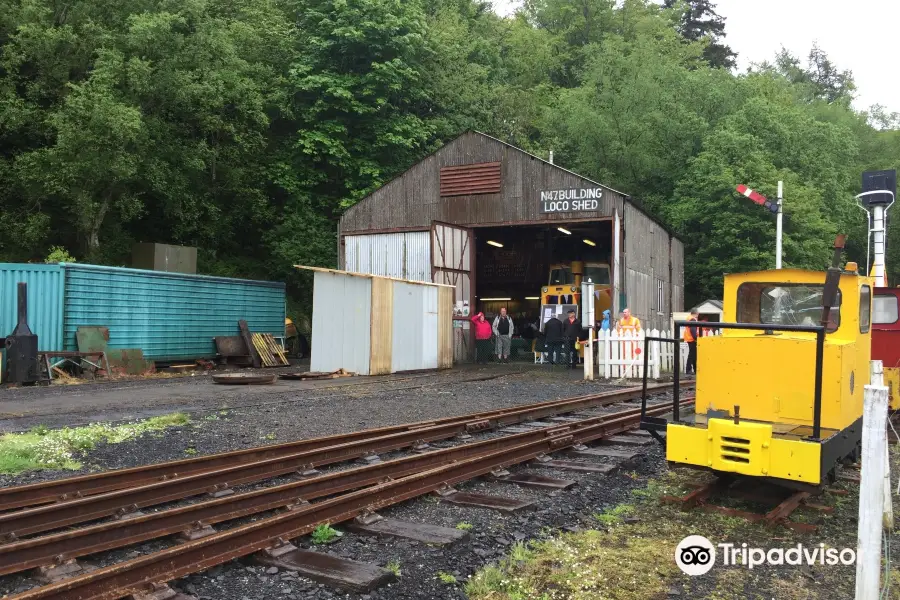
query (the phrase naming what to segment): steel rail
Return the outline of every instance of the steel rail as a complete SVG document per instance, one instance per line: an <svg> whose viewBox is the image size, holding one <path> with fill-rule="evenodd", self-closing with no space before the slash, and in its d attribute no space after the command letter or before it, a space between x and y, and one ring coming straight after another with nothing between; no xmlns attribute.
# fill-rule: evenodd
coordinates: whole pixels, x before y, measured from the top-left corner
<svg viewBox="0 0 900 600"><path fill-rule="evenodd" d="M68 560L181 532L195 531L222 522L280 508L291 508L309 501L383 482L385 478L395 479L452 462L466 459L487 451L497 451L508 446L535 441L609 420L640 416L640 409L632 409L545 429L541 429L430 452L281 485L141 516L124 521L116 521L0 546L0 576L32 568L62 563ZM666 402L649 407L650 414L661 414L671 410L671 404ZM684 399L683 404L690 404L693 399Z"/></svg>
<svg viewBox="0 0 900 600"><path fill-rule="evenodd" d="M563 448L614 435L639 425L640 414L633 415L574 429L566 425L555 428L554 435L489 452L312 504L296 507L286 512L198 540L94 571L66 580L11 596L9 600L113 600L137 593L149 586L181 577L262 550L283 544L288 540L307 534L324 522L336 523L429 493L444 490L450 486L491 472L496 469L524 462Z"/></svg>
<svg viewBox="0 0 900 600"><path fill-rule="evenodd" d="M66 526L86 522L113 515L122 516L142 508L207 493L217 493L236 486L260 481L317 467L439 440L444 440L461 434L482 431L589 407L601 406L637 398L642 392L638 389L628 391L573 399L550 406L531 406L510 411L491 418L459 421L295 453L291 455L237 465L184 477L180 476L140 487L128 488L54 504L46 505L0 514L0 539L12 541L28 535L50 531Z"/></svg>
<svg viewBox="0 0 900 600"><path fill-rule="evenodd" d="M0 488L0 511L40 505L100 494L116 490L147 485L159 481L211 471L238 464L259 461L335 445L450 423L491 419L523 409L519 406L509 408L366 430L266 446L257 447L125 469L121 469L45 482L5 488ZM632 393L640 388L636 387L560 400L556 400L530 405L534 407L550 407L588 398L599 399ZM649 389L656 391L669 388L669 384L660 384ZM685 386L692 386L693 382L685 382Z"/></svg>

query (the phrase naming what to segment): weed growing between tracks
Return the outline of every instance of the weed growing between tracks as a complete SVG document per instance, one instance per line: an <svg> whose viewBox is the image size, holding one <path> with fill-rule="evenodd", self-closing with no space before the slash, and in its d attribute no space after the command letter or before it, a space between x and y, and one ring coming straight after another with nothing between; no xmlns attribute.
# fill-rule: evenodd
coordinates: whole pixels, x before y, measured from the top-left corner
<svg viewBox="0 0 900 600"><path fill-rule="evenodd" d="M802 507L791 516L792 521L818 524L818 533L801 533L782 527L770 529L742 518L697 510L684 511L680 506L660 502L664 495L683 495L692 489L687 483L705 480L703 475L680 469L667 472L644 488L633 492L634 499L594 515L597 529L560 534L549 539L532 541L526 546L513 548L503 560L482 569L467 582L465 590L469 600L663 600L676 597L721 600L739 598L795 600L853 598L855 581L855 564L763 565L751 569L743 565L723 564L723 551L717 547L715 565L709 573L693 578L682 573L674 561L674 551L679 542L688 535L704 535L714 544L733 543L738 550L745 542L748 548L788 550L800 544L810 552L819 548L856 549L858 505L858 484L839 482L835 487L849 490L849 496L823 495L813 501L835 508L831 515ZM900 599L898 560L893 557L890 573L892 586L883 598ZM762 513L767 507L728 499L713 499L709 502ZM894 447L892 457L892 473L895 480L900 467L900 456ZM900 514L900 498L894 494L895 515ZM891 554L897 556L896 542Z"/></svg>
<svg viewBox="0 0 900 600"><path fill-rule="evenodd" d="M182 413L176 413L115 426L109 424L99 423L77 428L67 428L52 430L39 426L25 433L11 433L0 436L0 474L16 474L27 470L50 469L61 469L76 470L82 468L77 459L79 454L92 449L99 443L115 444L136 438L148 432L164 430L169 427L183 425L189 421L188 416Z"/></svg>

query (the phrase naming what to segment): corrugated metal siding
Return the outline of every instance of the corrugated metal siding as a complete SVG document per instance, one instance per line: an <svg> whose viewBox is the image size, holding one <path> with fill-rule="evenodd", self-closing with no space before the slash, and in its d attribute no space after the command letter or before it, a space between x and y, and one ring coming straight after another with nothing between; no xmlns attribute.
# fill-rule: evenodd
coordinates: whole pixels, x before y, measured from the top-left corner
<svg viewBox="0 0 900 600"><path fill-rule="evenodd" d="M645 328L652 328L657 320L656 309L651 305L656 293L656 286L651 273L652 269L651 257L652 239L651 226L654 224L634 207L629 204L625 206L624 217L625 243L625 277L627 306L633 315L638 317Z"/></svg>
<svg viewBox="0 0 900 600"><path fill-rule="evenodd" d="M685 310L684 299L684 247L682 242L676 238L672 238L670 247L672 271L672 312L680 312Z"/></svg>
<svg viewBox="0 0 900 600"><path fill-rule="evenodd" d="M440 193L442 197L449 196L501 193L501 162L492 162L445 167L440 170Z"/></svg>
<svg viewBox="0 0 900 600"><path fill-rule="evenodd" d="M311 358L310 370L316 372L331 372L342 368L360 375L369 375L370 365L372 280L368 278L320 272L314 274Z"/></svg>
<svg viewBox="0 0 900 600"><path fill-rule="evenodd" d="M15 329L18 318L17 284L24 281L27 285L28 299L27 304L28 324L33 333L37 335L39 350L58 351L63 349L63 307L65 288L65 278L62 268L57 263L52 265L16 263L0 263L0 337L5 337Z"/></svg>
<svg viewBox="0 0 900 600"><path fill-rule="evenodd" d="M63 345L66 350L77 350L76 329L81 326L108 326L110 331L109 347L114 348L140 348L146 358L153 360L176 360L214 357L216 353L213 337L239 334L238 320L245 319L253 332L283 335L285 312L285 289L283 283L243 280L91 265L62 264L65 275L65 295Z"/></svg>
<svg viewBox="0 0 900 600"><path fill-rule="evenodd" d="M362 273L418 281L431 281L431 252L430 233L426 231L365 235L354 235L345 237L345 263L344 270L351 272Z"/></svg>
<svg viewBox="0 0 900 600"><path fill-rule="evenodd" d="M438 288L397 282L393 282L392 372L396 372L437 368L437 339L438 335L437 312L437 294Z"/></svg>

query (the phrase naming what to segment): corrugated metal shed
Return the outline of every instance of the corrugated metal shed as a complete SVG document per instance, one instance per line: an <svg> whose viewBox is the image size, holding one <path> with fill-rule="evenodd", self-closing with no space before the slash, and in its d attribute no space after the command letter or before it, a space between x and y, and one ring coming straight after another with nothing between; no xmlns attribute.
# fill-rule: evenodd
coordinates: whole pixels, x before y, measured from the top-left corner
<svg viewBox="0 0 900 600"><path fill-rule="evenodd" d="M140 348L147 359L163 361L214 357L216 353L213 337L239 334L238 320L245 319L253 332L283 335L285 314L285 285L279 282L256 281L61 262L57 265L0 264L0 326L11 322L10 333L15 324L16 284L23 276L29 284L29 326L38 334L40 350L77 350L76 330L81 326L108 326L110 331L109 347L124 349Z"/></svg>
<svg viewBox="0 0 900 600"><path fill-rule="evenodd" d="M363 273L416 281L431 281L431 245L429 232L407 232L378 235L363 235L348 237L346 241L346 270L350 272Z"/></svg>
<svg viewBox="0 0 900 600"><path fill-rule="evenodd" d="M311 364L310 369L315 372L331 372L342 369L362 375L375 375L452 367L453 359L452 318L454 288L449 286L297 265L296 268L314 271Z"/></svg>
<svg viewBox="0 0 900 600"><path fill-rule="evenodd" d="M65 288L65 279L63 269L57 264L0 263L0 337L5 337L15 329L17 322L17 284L24 281L27 285L28 299L27 304L28 324L34 334L38 336L39 350L58 351L63 349L63 311Z"/></svg>

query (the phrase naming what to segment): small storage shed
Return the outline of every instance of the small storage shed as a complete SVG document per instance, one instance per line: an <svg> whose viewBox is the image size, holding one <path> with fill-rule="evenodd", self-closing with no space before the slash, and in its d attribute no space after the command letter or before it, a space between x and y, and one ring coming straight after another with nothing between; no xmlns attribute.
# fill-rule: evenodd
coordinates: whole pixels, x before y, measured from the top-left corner
<svg viewBox="0 0 900 600"><path fill-rule="evenodd" d="M399 372L451 368L453 364L453 286L297 265L298 269L314 271L311 359L310 370L314 372L331 372L343 369L361 375L381 375Z"/></svg>

